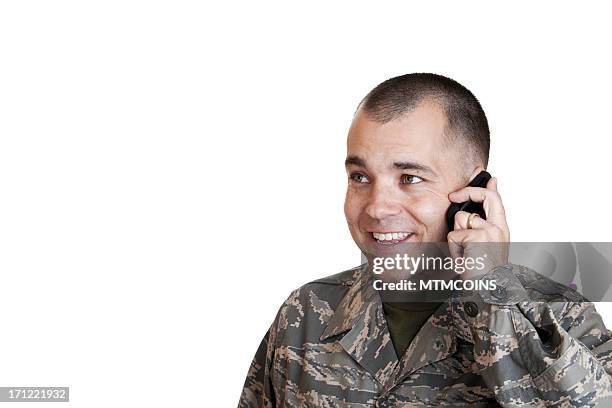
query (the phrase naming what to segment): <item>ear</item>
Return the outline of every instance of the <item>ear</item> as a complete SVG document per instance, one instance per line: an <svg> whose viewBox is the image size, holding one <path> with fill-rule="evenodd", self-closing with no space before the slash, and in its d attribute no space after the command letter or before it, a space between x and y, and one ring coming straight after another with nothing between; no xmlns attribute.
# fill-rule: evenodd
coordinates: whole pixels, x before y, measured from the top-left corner
<svg viewBox="0 0 612 408"><path fill-rule="evenodd" d="M482 171L486 170L483 166L479 164L474 169L471 175L470 174L469 182L470 182Z"/></svg>

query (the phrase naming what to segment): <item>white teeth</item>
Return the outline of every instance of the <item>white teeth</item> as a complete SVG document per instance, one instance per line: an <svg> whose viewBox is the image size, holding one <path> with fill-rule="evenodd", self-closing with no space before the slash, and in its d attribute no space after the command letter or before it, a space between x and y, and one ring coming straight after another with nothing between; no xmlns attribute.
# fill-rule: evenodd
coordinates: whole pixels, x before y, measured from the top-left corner
<svg viewBox="0 0 612 408"><path fill-rule="evenodd" d="M373 236L376 240L381 241L404 240L403 239L410 235L410 233L404 232L396 232L392 233L373 233Z"/></svg>

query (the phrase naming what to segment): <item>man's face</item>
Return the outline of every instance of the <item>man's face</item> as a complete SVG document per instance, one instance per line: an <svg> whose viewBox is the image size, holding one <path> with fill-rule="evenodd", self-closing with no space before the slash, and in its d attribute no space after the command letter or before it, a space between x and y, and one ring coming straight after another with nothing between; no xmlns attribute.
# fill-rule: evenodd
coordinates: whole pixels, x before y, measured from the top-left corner
<svg viewBox="0 0 612 408"><path fill-rule="evenodd" d="M464 186L470 174L466 174L465 158L459 156L465 153L461 147L448 147L444 133L446 118L442 108L431 102L424 102L400 118L384 124L375 122L360 110L356 115L349 131L347 147L347 172L349 177L345 203L345 214L353 240L368 258L391 256L398 253L404 253L406 248L415 242L446 242L447 227L445 221L445 213L450 204L448 194ZM478 166L472 173L477 173L482 167Z"/></svg>

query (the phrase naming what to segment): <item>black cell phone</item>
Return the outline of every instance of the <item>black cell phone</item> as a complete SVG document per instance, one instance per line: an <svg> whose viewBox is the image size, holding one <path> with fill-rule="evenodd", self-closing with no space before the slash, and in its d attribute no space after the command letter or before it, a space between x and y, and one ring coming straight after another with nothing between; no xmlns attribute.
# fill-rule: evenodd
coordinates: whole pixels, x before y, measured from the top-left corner
<svg viewBox="0 0 612 408"><path fill-rule="evenodd" d="M449 231L454 230L454 219L457 212L464 211L471 213L478 213L482 219L486 219L486 215L483 208L482 203L477 203L470 201L460 203L452 203L447 210L446 217L447 224ZM467 185L473 187L485 187L492 176L486 171L482 171Z"/></svg>

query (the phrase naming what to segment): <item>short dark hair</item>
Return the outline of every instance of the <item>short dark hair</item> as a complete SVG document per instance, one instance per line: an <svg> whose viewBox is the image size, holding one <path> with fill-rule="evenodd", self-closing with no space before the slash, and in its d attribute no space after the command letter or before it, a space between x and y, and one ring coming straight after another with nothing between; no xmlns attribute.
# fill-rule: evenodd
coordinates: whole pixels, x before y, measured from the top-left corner
<svg viewBox="0 0 612 408"><path fill-rule="evenodd" d="M450 141L454 141L461 137L483 162L485 168L488 162L490 146L490 133L487 118L478 100L467 88L455 81L444 76L431 73L413 73L391 78L381 83L369 92L359 105L372 119L380 123L386 123L399 118L413 109L422 101L431 100L440 104L447 116L447 129L446 133Z"/></svg>

